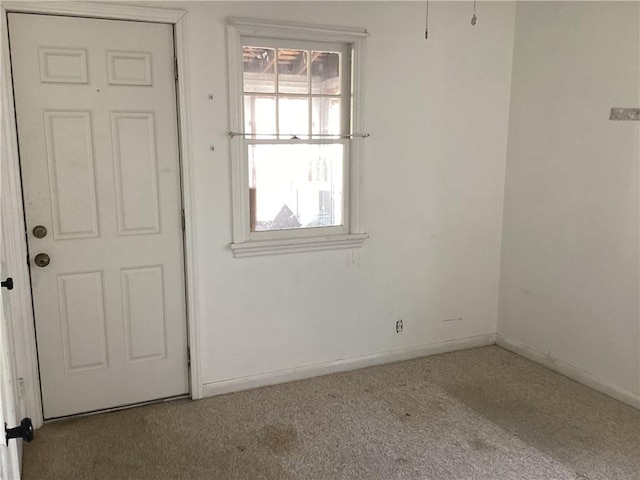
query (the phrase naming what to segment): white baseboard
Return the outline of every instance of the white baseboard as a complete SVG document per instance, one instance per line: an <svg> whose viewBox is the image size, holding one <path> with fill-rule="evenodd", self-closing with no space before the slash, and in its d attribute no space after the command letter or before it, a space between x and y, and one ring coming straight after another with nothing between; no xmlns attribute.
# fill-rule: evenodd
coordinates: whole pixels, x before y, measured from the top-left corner
<svg viewBox="0 0 640 480"><path fill-rule="evenodd" d="M574 380L631 406L640 410L640 394L615 386L604 380L584 370L536 350L526 345L497 334L496 339L496 344L505 349L529 359Z"/></svg>
<svg viewBox="0 0 640 480"><path fill-rule="evenodd" d="M495 333L411 347L344 359L341 359L288 369L229 379L203 384L203 396L207 397L244 390L289 382L324 375L380 365L400 361L408 360L420 357L495 344Z"/></svg>

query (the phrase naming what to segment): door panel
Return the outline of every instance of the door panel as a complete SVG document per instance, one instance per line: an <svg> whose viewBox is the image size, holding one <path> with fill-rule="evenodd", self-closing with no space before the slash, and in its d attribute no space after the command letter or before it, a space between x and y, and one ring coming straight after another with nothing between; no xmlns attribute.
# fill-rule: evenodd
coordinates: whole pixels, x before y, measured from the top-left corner
<svg viewBox="0 0 640 480"><path fill-rule="evenodd" d="M63 353L65 361L65 369L67 373L83 371L99 368L104 368L108 367L107 354L106 331L102 272L85 273L58 275L58 287Z"/></svg>
<svg viewBox="0 0 640 480"><path fill-rule="evenodd" d="M65 49L46 47L39 48L40 59L39 63L40 69L40 78L43 83L88 83L87 69L87 52L83 49Z"/></svg>
<svg viewBox="0 0 640 480"><path fill-rule="evenodd" d="M151 76L151 56L149 53L131 52L121 52L107 51L109 85L152 85Z"/></svg>
<svg viewBox="0 0 640 480"><path fill-rule="evenodd" d="M93 136L90 112L44 111L45 138L47 150L46 155L48 162L49 184L54 239L82 238L97 237L99 234L94 163Z"/></svg>
<svg viewBox="0 0 640 480"><path fill-rule="evenodd" d="M154 113L121 112L111 113L111 119L115 172L115 177L119 235L132 235L148 233L156 233L160 232L156 156L155 147L156 139Z"/></svg>
<svg viewBox="0 0 640 480"><path fill-rule="evenodd" d="M166 347L166 335L163 292L164 288L162 266L122 270L122 280L126 342L127 348L127 362L147 361L165 357Z"/></svg>
<svg viewBox="0 0 640 480"><path fill-rule="evenodd" d="M171 25L9 13L9 26L28 241L31 260L32 284L45 419L188 393L185 302L180 185L172 29ZM48 253L51 263L40 268L34 260L38 253ZM38 239L32 232L35 226L43 225L49 233Z"/></svg>

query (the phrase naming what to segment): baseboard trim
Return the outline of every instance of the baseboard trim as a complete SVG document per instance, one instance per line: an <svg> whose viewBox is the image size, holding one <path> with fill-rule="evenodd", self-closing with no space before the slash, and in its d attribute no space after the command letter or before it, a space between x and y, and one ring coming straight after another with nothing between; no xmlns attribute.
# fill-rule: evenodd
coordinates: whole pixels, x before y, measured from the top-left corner
<svg viewBox="0 0 640 480"><path fill-rule="evenodd" d="M476 336L404 348L367 355L325 362L304 366L218 381L204 384L203 389L204 396L208 397L250 389L290 382L324 375L348 371L427 356L495 344L495 333Z"/></svg>
<svg viewBox="0 0 640 480"><path fill-rule="evenodd" d="M541 352L521 343L497 334L496 337L496 344L503 348L544 366L578 382L616 399L637 409L640 409L640 394L615 386L604 380L580 368Z"/></svg>

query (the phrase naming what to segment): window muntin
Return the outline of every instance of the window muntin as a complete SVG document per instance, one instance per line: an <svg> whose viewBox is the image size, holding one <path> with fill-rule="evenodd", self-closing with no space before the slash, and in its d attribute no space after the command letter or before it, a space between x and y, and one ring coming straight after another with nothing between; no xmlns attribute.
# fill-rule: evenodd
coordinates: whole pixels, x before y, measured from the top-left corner
<svg viewBox="0 0 640 480"><path fill-rule="evenodd" d="M251 238L265 238L265 232L282 230L295 231L324 228L323 233L346 233L348 189L345 172L349 166L347 144L341 136L349 132L350 102L345 92L350 92L350 69L342 67L350 58L348 44L339 44L290 42L250 38L242 40L243 75L242 82L244 127L246 134L243 141L247 164L249 195L249 229Z"/></svg>

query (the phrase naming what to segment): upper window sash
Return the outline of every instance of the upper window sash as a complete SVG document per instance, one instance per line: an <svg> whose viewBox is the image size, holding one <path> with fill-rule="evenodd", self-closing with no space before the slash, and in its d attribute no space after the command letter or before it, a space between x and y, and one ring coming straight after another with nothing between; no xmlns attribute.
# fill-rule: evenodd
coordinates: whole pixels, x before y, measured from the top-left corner
<svg viewBox="0 0 640 480"><path fill-rule="evenodd" d="M242 114L243 110L243 66L241 61L243 41L247 38L251 38L257 41L267 39L274 47L287 45L284 40L291 42L290 44L303 46L319 42L336 45L349 44L348 58L343 59L343 81L348 81L348 92L351 104L349 122L344 125L349 125L350 131L358 133L362 130L362 101L361 64L364 53L364 41L369 33L364 29L291 23L245 18L230 17L227 19L228 27L230 97L233 104L230 109L230 123L231 131L239 133L244 131ZM350 64L350 71L344 71Z"/></svg>
<svg viewBox="0 0 640 480"><path fill-rule="evenodd" d="M242 132L246 138L267 138L286 139L295 136L299 138L317 138L340 138L351 133L352 110L352 71L351 66L352 51L351 44L320 41L310 42L306 41L280 40L241 36L241 49L246 46L269 49L274 49L277 57L278 49L297 50L308 52L334 52L340 55L340 69L339 73L340 83L338 93L314 92L314 84L312 80L313 58L307 58L306 62L307 78L307 92L295 92L280 89L281 73L274 67L273 79L265 83L273 82L273 88L257 91L246 89L244 72L241 72L241 78L243 101L248 98L265 99L274 97L276 104L275 116L276 114L275 132L251 132L246 121L244 104L241 109L242 121ZM305 132L303 127L298 131L281 131L279 127L280 114L277 106L282 99L295 99L309 99L309 132ZM340 103L340 130L330 137L324 132L313 132L311 126L313 113L312 104L317 101L324 99L337 99ZM275 59L274 66L278 66L279 59Z"/></svg>

